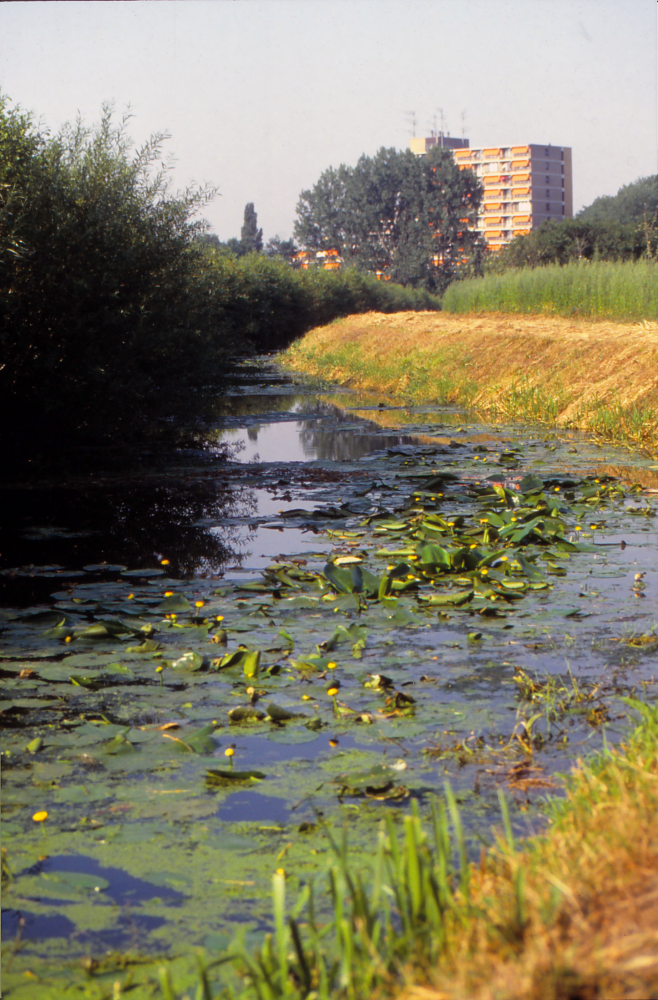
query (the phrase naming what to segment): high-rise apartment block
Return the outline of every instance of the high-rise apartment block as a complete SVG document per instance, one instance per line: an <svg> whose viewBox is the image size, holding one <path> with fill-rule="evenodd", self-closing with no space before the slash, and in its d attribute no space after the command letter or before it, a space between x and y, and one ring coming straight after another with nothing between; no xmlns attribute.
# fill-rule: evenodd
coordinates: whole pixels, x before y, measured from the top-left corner
<svg viewBox="0 0 658 1000"><path fill-rule="evenodd" d="M484 195L475 228L484 238L492 251L501 247L517 236L526 234L548 219L565 219L573 216L572 169L571 147L533 144L469 149L468 141L440 135L427 138L412 138L409 148L418 155L423 155L432 147L438 145L450 149L460 169L472 169L484 186Z"/></svg>

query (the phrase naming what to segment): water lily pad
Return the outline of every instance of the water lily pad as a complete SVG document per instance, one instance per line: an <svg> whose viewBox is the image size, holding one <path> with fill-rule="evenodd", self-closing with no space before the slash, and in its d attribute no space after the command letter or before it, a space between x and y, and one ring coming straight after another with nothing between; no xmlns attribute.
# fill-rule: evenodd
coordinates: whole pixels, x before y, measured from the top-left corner
<svg viewBox="0 0 658 1000"><path fill-rule="evenodd" d="M265 779L267 776L264 772L257 770L236 770L227 768L225 769L208 769L206 772L206 783L211 786L225 786L240 783L251 783Z"/></svg>
<svg viewBox="0 0 658 1000"><path fill-rule="evenodd" d="M195 651L188 651L179 658L170 663L172 668L178 670L201 671L209 662L208 658Z"/></svg>
<svg viewBox="0 0 658 1000"><path fill-rule="evenodd" d="M147 569L133 570L121 570L121 577L132 578L137 577L146 579L163 576L165 575L165 571L158 568L145 568Z"/></svg>
<svg viewBox="0 0 658 1000"><path fill-rule="evenodd" d="M123 565L117 564L97 563L99 564L91 564L83 567L83 571L90 573L104 572L111 573L119 573L123 574L127 571L127 567Z"/></svg>
<svg viewBox="0 0 658 1000"><path fill-rule="evenodd" d="M306 727L299 728L287 727L271 731L267 735L267 739L271 742L279 744L291 745L309 743L316 741L319 737L319 733Z"/></svg>

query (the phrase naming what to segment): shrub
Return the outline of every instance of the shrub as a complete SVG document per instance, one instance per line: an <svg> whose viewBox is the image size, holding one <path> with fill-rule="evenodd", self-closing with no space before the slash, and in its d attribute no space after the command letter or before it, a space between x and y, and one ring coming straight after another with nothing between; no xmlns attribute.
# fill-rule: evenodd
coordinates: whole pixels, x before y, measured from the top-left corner
<svg viewBox="0 0 658 1000"><path fill-rule="evenodd" d="M100 123L91 129L78 120L51 138L35 127L31 118L0 96L0 407L6 442L15 457L37 450L53 450L69 443L124 447L209 412L235 354L276 349L318 324L353 311L438 308L437 299L348 271L337 274L295 271L285 261L254 253L239 258L202 238L207 227L197 214L215 193L209 188L170 194L167 167L159 167L165 135L156 135L135 151L127 135L127 116L116 125L111 107L105 105Z"/></svg>
<svg viewBox="0 0 658 1000"><path fill-rule="evenodd" d="M213 193L205 189L173 197L168 192L166 170L153 174L152 165L161 159L162 136L156 136L131 155L125 120L115 126L108 106L98 127L90 130L79 121L50 140L37 132L25 116L8 109L6 98L0 106L0 168L5 179L1 209L0 277L3 365L0 375L0 397L4 418L19 422L24 434L42 436L46 423L50 432L99 442L119 435L128 440L151 418L189 408L189 394L221 375L228 348L211 335L205 286L206 254L193 240L201 225L192 218Z"/></svg>

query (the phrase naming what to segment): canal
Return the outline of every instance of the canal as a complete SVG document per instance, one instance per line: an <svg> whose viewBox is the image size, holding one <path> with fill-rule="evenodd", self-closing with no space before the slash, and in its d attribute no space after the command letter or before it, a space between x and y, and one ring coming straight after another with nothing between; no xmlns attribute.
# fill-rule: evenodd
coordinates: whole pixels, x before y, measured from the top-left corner
<svg viewBox="0 0 658 1000"><path fill-rule="evenodd" d="M355 868L366 870L383 816L399 821L415 801L423 816L451 783L475 858L499 819L498 789L504 789L519 836L542 829L542 799L560 793L560 778L576 759L622 739L632 713L624 698L653 698L658 646L655 498L658 476L649 458L585 440L575 432L487 424L465 412L427 406L406 408L283 373L266 360L245 363L240 382L222 402L220 417L191 447L128 472L11 485L3 489L5 516L0 536L0 633L3 847L10 876L2 892L7 996L40 997L94 968L112 977L124 956L186 955L197 945L220 955L240 926L251 947L271 924L271 873L285 869L291 898L331 860L326 833L347 828Z"/></svg>

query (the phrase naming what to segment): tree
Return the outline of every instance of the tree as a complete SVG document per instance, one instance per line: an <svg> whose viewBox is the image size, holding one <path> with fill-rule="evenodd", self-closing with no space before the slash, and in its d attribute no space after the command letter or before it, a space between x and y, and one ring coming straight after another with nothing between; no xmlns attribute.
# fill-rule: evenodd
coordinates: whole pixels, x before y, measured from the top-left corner
<svg viewBox="0 0 658 1000"><path fill-rule="evenodd" d="M546 220L536 229L526 235L517 237L495 255L491 255L485 266L485 270L490 273L501 273L510 268L534 267L557 263L564 264L574 260L636 260L647 253L647 239L641 227L610 222L587 222L578 217L574 219Z"/></svg>
<svg viewBox="0 0 658 1000"><path fill-rule="evenodd" d="M658 174L638 179L632 183L621 187L615 196L601 196L595 199L593 203L580 210L576 217L579 221L591 223L610 223L643 225L646 217L654 218L658 212Z"/></svg>
<svg viewBox="0 0 658 1000"><path fill-rule="evenodd" d="M206 251L197 238L208 227L194 216L214 193L206 188L170 194L166 167L161 170L163 135L157 135L135 150L127 135L127 117L115 124L111 106L105 106L99 125L89 128L79 120L52 137L40 135L25 115L0 97L0 420L25 447L48 436L60 445L74 438L94 443L126 441L168 414L198 410L197 392L222 376L229 345L215 340L209 314Z"/></svg>
<svg viewBox="0 0 658 1000"><path fill-rule="evenodd" d="M254 203L247 203L244 212L244 222L241 231L241 241L243 253L255 252L260 253L263 248L263 229L258 229L257 218L257 214L255 210Z"/></svg>
<svg viewBox="0 0 658 1000"><path fill-rule="evenodd" d="M295 254L299 251L299 247L295 243L294 239L282 240L277 234L268 241L264 250L265 255L271 258L278 257L292 263Z"/></svg>
<svg viewBox="0 0 658 1000"><path fill-rule="evenodd" d="M436 147L424 157L417 157L409 151L382 148L374 157L362 156L354 167L330 168L323 173L312 190L303 191L298 202L294 234L305 248L314 251L336 248L345 261L363 271L378 272L398 282L441 292L453 278L478 265L483 249L482 240L468 227L474 224L481 197L481 187L472 171L460 171L449 151Z"/></svg>

